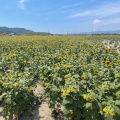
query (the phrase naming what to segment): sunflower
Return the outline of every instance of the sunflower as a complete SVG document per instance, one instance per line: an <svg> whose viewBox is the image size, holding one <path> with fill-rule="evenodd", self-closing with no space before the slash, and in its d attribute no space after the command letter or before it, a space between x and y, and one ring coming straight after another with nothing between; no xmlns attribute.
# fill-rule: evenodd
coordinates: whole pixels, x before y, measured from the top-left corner
<svg viewBox="0 0 120 120"><path fill-rule="evenodd" d="M99 73L98 69L97 71L96 69L94 72L95 75L98 75Z"/></svg>

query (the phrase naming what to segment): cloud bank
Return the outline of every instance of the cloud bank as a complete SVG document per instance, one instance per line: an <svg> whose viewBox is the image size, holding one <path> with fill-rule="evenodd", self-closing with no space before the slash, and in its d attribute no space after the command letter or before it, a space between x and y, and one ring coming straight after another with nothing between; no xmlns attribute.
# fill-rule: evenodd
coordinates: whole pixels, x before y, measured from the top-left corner
<svg viewBox="0 0 120 120"><path fill-rule="evenodd" d="M92 17L96 16L100 18L101 18L114 15L116 14L120 14L120 5L119 7L120 3L120 2L114 4L112 3L108 3L110 4L100 6L94 9L91 9L80 12L74 13L73 15L69 16L69 18L73 18L84 17L89 17L90 15L90 17L94 16Z"/></svg>

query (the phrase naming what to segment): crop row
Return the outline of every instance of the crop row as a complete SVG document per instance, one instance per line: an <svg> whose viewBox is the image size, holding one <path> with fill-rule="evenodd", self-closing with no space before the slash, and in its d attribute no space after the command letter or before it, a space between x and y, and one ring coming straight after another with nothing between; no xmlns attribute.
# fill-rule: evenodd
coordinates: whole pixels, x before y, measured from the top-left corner
<svg viewBox="0 0 120 120"><path fill-rule="evenodd" d="M31 109L34 104L37 105L37 100L33 93L37 81L41 83L45 90L48 98L48 104L52 110L59 110L63 105L64 120L69 120L119 120L120 116L120 73L120 55L114 47L106 48L101 41L91 40L89 36L85 36L79 37L75 36L50 36L45 37L35 36L31 37L19 36L14 37L4 37L0 38L0 80L0 85L1 97L3 104L3 114L5 118L11 120L20 116L26 108Z"/></svg>

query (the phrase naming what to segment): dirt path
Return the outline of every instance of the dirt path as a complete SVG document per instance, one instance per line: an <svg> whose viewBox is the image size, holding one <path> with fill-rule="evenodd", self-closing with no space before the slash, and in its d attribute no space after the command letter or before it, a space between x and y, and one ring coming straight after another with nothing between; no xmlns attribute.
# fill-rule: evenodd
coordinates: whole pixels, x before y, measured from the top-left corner
<svg viewBox="0 0 120 120"><path fill-rule="evenodd" d="M32 120L63 120L65 119L59 116L56 118L56 119L51 116L52 112L47 103L46 102L42 102L42 104L35 109L35 113ZM39 95L39 93L43 93L43 95L45 91L44 90L42 86L38 84L36 88L34 93L35 95Z"/></svg>
<svg viewBox="0 0 120 120"><path fill-rule="evenodd" d="M55 119L51 117L51 113L52 113L51 109L49 108L47 103L45 102L42 103L42 104L35 109L35 114L33 115L33 119L31 120L53 120ZM38 92L43 93L44 93L44 89L40 86L42 85L37 85L36 89L35 90L34 94L37 95L40 93Z"/></svg>
<svg viewBox="0 0 120 120"><path fill-rule="evenodd" d="M35 109L35 113L32 119L33 120L53 120L55 119L51 117L51 113L52 113L47 104L45 103L42 104L42 105Z"/></svg>

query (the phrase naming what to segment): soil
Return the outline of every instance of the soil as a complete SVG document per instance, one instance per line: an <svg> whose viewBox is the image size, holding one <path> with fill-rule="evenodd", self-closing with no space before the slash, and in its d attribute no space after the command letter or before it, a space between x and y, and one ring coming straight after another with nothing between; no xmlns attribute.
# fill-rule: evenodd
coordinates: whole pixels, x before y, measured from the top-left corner
<svg viewBox="0 0 120 120"><path fill-rule="evenodd" d="M42 104L35 109L35 114L33 116L32 120L53 120L55 119L51 116L52 112L50 108L49 108L47 103L44 101L43 100ZM41 86L42 85L37 85L36 89L35 89L34 93L36 96L40 94L38 93L43 93L43 95L45 91L44 90Z"/></svg>

